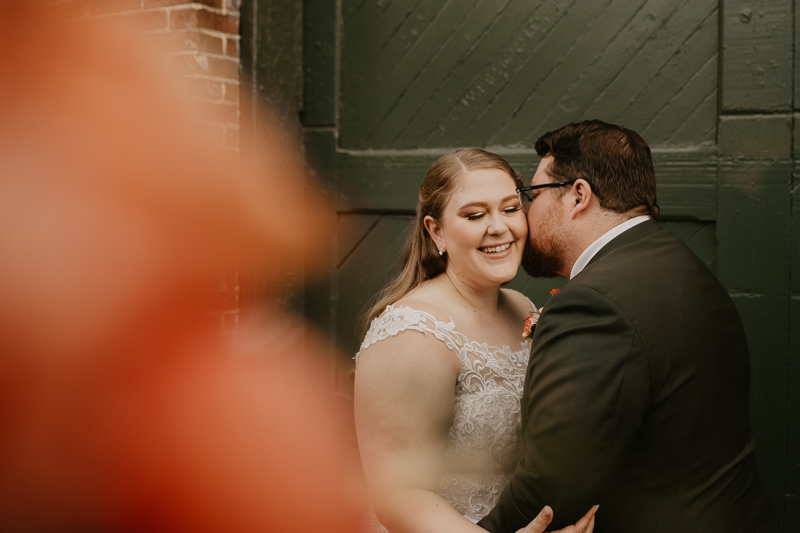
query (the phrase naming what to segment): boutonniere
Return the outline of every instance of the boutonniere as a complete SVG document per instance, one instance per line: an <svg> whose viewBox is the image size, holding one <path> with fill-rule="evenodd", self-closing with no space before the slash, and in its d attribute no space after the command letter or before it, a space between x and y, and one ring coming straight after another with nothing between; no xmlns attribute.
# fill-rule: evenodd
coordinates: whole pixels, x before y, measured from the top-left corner
<svg viewBox="0 0 800 533"><path fill-rule="evenodd" d="M522 335L523 339L527 340L532 338L535 328L540 316L544 310L544 306L538 310L534 309L533 314L527 317L525 323L524 329ZM552 297L561 290L556 288L549 291Z"/></svg>
<svg viewBox="0 0 800 533"><path fill-rule="evenodd" d="M522 336L525 341L532 338L534 330L540 316L542 309L538 310L534 310L532 315L528 316L526 320Z"/></svg>

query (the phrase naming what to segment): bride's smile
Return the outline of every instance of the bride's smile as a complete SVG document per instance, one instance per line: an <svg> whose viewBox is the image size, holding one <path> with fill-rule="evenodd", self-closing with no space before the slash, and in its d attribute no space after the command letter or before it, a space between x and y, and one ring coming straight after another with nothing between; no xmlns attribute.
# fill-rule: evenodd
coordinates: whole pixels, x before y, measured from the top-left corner
<svg viewBox="0 0 800 533"><path fill-rule="evenodd" d="M454 191L437 224L432 224L432 230L447 255L447 270L456 279L462 280L468 285L474 287L496 286L511 280L517 272L528 231L527 221L519 203L515 183L506 173L498 169L479 169L461 173L459 177L459 188Z"/></svg>
<svg viewBox="0 0 800 533"><path fill-rule="evenodd" d="M488 255L496 257L505 257L504 252L508 251L513 243L509 242L504 244L489 246L484 246L479 248L480 251Z"/></svg>

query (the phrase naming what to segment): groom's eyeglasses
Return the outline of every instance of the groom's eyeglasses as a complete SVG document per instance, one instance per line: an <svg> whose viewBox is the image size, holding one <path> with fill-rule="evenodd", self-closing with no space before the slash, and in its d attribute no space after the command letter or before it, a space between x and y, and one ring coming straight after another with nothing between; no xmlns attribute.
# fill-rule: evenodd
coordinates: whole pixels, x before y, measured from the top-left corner
<svg viewBox="0 0 800 533"><path fill-rule="evenodd" d="M554 182L537 185L518 188L516 190L521 205L524 211L527 213L533 201L533 196L529 194L529 191L540 189L555 187L561 187L574 184L576 180L570 180L572 181Z"/></svg>

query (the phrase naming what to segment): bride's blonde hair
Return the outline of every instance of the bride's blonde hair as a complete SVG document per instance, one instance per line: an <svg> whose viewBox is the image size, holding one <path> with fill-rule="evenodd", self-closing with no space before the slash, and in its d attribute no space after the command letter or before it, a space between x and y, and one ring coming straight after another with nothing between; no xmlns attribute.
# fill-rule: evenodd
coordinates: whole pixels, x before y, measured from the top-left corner
<svg viewBox="0 0 800 533"><path fill-rule="evenodd" d="M447 264L447 255L439 255L437 248L424 226L424 218L429 215L438 222L458 183L458 178L462 172L486 169L498 169L506 173L515 183L516 187L522 187L522 182L508 162L502 157L479 148L467 148L443 156L433 163L428 171L420 189L415 222L411 233L405 243L400 259L402 269L372 300L372 304L363 315L361 333L364 338L372 320L381 314L387 305L393 304L422 283L437 276L445 271Z"/></svg>

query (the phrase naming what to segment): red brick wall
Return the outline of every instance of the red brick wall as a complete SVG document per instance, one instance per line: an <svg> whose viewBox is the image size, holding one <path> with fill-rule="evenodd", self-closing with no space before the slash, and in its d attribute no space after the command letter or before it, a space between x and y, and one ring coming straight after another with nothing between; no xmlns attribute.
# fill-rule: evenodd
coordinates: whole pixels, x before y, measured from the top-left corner
<svg viewBox="0 0 800 533"><path fill-rule="evenodd" d="M97 18L122 19L140 30L167 54L171 69L175 74L190 81L189 85L193 99L198 102L203 123L218 146L238 152L240 133L239 79L240 49L238 0L202 0L196 3L183 0L57 0L51 4L63 17L76 18L86 17ZM221 330L225 335L234 333L238 330L241 302L239 277L235 272L223 278L218 288Z"/></svg>
<svg viewBox="0 0 800 533"><path fill-rule="evenodd" d="M239 19L238 0L203 0L196 2L181 0L59 0L53 6L68 17L121 18L137 26L167 50L175 73L192 81L193 94L200 104L204 121L210 133L220 146L234 150L239 149Z"/></svg>

